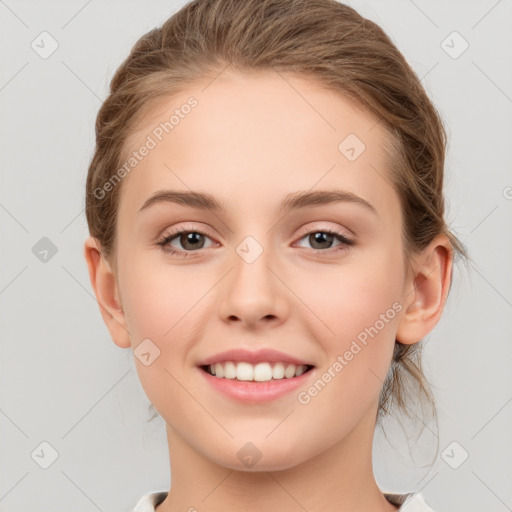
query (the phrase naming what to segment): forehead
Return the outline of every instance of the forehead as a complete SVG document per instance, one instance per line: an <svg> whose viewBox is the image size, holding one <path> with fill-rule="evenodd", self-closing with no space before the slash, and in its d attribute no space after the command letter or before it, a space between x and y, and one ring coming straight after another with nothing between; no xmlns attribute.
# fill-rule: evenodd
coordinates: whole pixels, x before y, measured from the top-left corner
<svg viewBox="0 0 512 512"><path fill-rule="evenodd" d="M124 179L120 208L124 204L139 208L151 193L162 189L187 190L214 193L224 204L259 208L277 204L285 195L298 190L341 188L363 197L383 211L396 209L397 197L389 178L389 158L384 148L389 136L377 118L340 93L332 91L305 77L274 72L259 72L245 73L225 72L218 76L192 84L176 94L159 100L144 114L128 141L129 154L148 144L152 146Z"/></svg>

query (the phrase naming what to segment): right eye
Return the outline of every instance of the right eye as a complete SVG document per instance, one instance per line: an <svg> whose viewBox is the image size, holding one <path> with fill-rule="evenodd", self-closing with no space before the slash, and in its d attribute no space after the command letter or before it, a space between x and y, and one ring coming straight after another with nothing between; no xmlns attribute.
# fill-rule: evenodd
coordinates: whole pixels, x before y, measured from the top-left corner
<svg viewBox="0 0 512 512"><path fill-rule="evenodd" d="M197 229L193 229L181 228L167 234L157 242L157 245L161 246L163 251L169 254L182 256L184 257L188 257L189 253L198 251L200 249L204 248L204 242L203 238L205 237L209 238L207 234ZM176 240L183 248L176 248L171 243Z"/></svg>

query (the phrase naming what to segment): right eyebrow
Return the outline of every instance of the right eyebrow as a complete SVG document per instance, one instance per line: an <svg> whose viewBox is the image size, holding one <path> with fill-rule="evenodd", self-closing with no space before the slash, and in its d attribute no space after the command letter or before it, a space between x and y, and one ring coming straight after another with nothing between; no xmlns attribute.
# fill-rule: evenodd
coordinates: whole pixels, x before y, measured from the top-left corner
<svg viewBox="0 0 512 512"><path fill-rule="evenodd" d="M217 211L224 210L224 208L211 194L189 191L184 192L169 190L161 190L158 191L146 200L140 209L139 212L150 207L154 204L164 202L168 202L180 204L198 209Z"/></svg>

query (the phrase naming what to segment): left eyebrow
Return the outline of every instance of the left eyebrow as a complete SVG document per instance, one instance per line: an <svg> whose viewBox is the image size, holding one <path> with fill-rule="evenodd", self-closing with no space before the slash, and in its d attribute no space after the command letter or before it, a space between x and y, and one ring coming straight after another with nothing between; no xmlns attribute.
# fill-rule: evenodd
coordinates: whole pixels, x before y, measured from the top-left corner
<svg viewBox="0 0 512 512"><path fill-rule="evenodd" d="M363 206L374 214L378 216L376 208L366 200L349 191L341 190L332 190L328 191L300 192L287 195L283 201L280 208L281 212L287 212L293 209L297 209L323 205L334 203L345 202L357 204Z"/></svg>
<svg viewBox="0 0 512 512"><path fill-rule="evenodd" d="M351 192L342 190L332 190L330 191L298 192L286 195L280 206L280 212L287 212L291 210L342 202L354 203L363 206L374 214L378 215L376 208L370 203L364 199ZM187 191L160 190L147 199L139 210L139 212L148 208L152 205L163 202L169 202L179 204L193 208L204 210L217 211L224 211L227 209L211 194L199 192Z"/></svg>

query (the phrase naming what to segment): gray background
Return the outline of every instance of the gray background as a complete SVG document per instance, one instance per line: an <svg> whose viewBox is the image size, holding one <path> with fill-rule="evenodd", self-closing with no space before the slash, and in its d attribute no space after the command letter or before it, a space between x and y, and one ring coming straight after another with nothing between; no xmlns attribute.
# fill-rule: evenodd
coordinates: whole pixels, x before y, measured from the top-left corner
<svg viewBox="0 0 512 512"><path fill-rule="evenodd" d="M0 98L2 107L0 213L2 246L0 272L1 353L0 357L1 511L130 510L145 492L168 489L169 471L164 425L160 417L146 425L148 401L138 381L130 351L115 347L102 320L90 285L82 249L87 230L83 208L86 171L93 150L94 120L113 73L138 38L177 10L185 2L165 1L26 1L0 0L1 57ZM375 0L349 3L385 29L420 76L446 122L450 138L446 169L447 221L468 248L474 261L466 272L461 264L455 270L453 287L442 319L428 338L424 367L433 387L440 417L440 456L432 467L428 466L436 438L428 429L410 455L402 431L396 430L394 449L378 433L375 442L375 475L382 490L419 491L436 511L512 511L512 377L511 373L512 251L512 154L512 0L489 1ZM45 60L30 46L43 30L49 32L60 46ZM58 251L41 262L40 239L47 236ZM470 44L457 59L452 56L462 48L461 39L444 39L455 30ZM51 462L52 448L59 456L46 470L40 466Z"/></svg>

